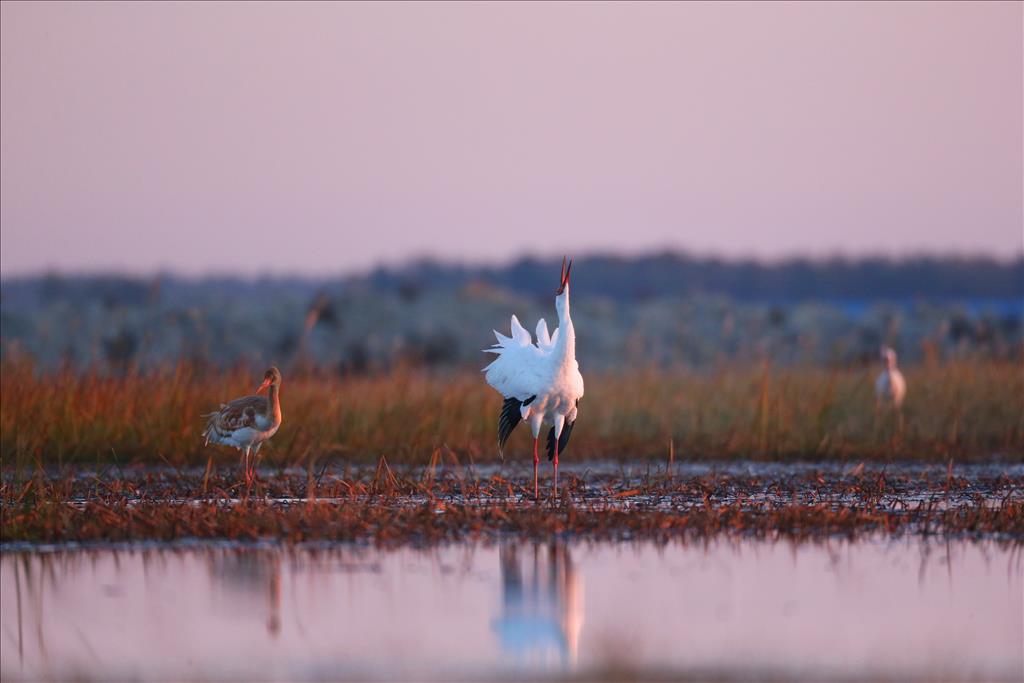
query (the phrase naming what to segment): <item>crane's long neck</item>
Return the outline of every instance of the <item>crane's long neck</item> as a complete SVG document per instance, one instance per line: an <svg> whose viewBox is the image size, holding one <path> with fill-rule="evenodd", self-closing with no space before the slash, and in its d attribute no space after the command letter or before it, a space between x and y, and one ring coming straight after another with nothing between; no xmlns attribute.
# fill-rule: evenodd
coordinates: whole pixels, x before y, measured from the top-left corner
<svg viewBox="0 0 1024 683"><path fill-rule="evenodd" d="M556 360L565 363L575 362L575 344L576 340L574 328L570 313L568 287L563 294L556 297L556 305L559 321L559 332L553 354Z"/></svg>
<svg viewBox="0 0 1024 683"><path fill-rule="evenodd" d="M271 384L268 391L268 398L273 417L273 424L280 425L282 421L282 411L280 401L280 392L278 384Z"/></svg>

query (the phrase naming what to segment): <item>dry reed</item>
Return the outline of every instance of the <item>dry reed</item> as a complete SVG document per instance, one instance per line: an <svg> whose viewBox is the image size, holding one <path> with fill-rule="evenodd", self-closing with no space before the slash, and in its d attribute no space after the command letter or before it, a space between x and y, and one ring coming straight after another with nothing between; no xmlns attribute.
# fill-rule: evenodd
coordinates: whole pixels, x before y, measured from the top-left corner
<svg viewBox="0 0 1024 683"><path fill-rule="evenodd" d="M1017 362L978 361L919 366L907 370L910 389L902 434L887 415L876 418L871 388L874 372L864 369L743 367L696 372L678 369L587 375L587 391L566 457L571 460L667 458L671 447L675 459L827 459L1020 460L1024 455L1024 373ZM137 463L203 466L212 454L217 462L232 463L238 454L226 448L201 445L199 415L236 396L252 392L259 376L245 370L210 371L183 364L162 370L111 375L93 372L40 373L27 363L5 362L0 368L0 461L6 470L70 464ZM409 370L378 376L340 377L336 375L286 376L283 388L284 426L262 453L265 464L306 467L326 461L374 463L383 455L392 463L426 464L440 447L467 462L496 460L495 435L500 398L475 371L432 373ZM509 443L511 458L527 458L531 445L522 426Z"/></svg>

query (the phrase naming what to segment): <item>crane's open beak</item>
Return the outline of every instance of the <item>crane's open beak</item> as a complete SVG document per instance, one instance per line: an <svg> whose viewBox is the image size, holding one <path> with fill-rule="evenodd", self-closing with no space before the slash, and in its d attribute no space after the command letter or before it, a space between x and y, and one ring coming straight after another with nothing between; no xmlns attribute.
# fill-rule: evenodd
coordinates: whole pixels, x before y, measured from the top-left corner
<svg viewBox="0 0 1024 683"><path fill-rule="evenodd" d="M561 295L569 284L570 280L570 275L572 264L572 260L568 260L568 266L566 262L566 257L563 258L562 270L559 289L557 290L556 295Z"/></svg>
<svg viewBox="0 0 1024 683"><path fill-rule="evenodd" d="M265 378L262 384L257 388L256 393L258 394L268 388L272 383L272 378Z"/></svg>

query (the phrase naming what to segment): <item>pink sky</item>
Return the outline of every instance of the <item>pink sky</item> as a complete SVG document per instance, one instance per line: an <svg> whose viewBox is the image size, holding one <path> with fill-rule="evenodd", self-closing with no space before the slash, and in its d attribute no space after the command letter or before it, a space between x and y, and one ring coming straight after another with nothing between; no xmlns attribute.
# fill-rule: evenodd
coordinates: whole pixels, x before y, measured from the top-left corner
<svg viewBox="0 0 1024 683"><path fill-rule="evenodd" d="M779 257L794 254L964 252L1010 257L1022 253L1022 30L1022 3L568 4L75 4L2 3L0 270L5 276L44 269L209 272L333 273L428 254L448 260L503 262L522 253L635 252L670 247L729 256Z"/></svg>

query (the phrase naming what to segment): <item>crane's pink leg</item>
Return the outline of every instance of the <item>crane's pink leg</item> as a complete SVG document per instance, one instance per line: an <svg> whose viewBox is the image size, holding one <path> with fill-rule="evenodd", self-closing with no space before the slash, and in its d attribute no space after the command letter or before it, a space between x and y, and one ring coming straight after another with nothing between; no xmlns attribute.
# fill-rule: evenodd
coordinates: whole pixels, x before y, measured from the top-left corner
<svg viewBox="0 0 1024 683"><path fill-rule="evenodd" d="M558 440L556 437L554 444L553 466L554 470L554 497L557 501L558 495Z"/></svg>
<svg viewBox="0 0 1024 683"><path fill-rule="evenodd" d="M539 460L538 450L539 436L535 440L533 458L534 489L534 499L539 500L538 474Z"/></svg>

